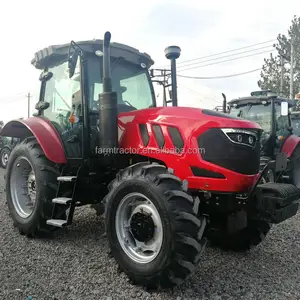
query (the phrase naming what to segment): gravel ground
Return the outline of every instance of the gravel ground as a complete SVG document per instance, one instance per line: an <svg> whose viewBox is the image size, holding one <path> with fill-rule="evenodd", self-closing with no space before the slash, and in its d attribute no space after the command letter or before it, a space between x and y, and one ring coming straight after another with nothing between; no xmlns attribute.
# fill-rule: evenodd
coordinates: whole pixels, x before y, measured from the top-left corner
<svg viewBox="0 0 300 300"><path fill-rule="evenodd" d="M108 248L106 240L100 237L103 232L103 222L88 208L78 209L75 216L73 225L50 240L39 240L29 239L19 235L14 229L5 204L4 184L3 177L4 171L0 168L0 298L12 300L26 299L31 295L33 300L50 299L64 300L73 299L174 299L212 299L216 300L229 299L244 299L267 300L286 299L293 300L300 299L300 214L273 229L263 244L246 254L239 255L231 253L225 253L208 247L203 260L196 273L181 287L171 292L155 293L149 293L138 287L131 285L124 274L119 274L114 260L107 256Z"/></svg>

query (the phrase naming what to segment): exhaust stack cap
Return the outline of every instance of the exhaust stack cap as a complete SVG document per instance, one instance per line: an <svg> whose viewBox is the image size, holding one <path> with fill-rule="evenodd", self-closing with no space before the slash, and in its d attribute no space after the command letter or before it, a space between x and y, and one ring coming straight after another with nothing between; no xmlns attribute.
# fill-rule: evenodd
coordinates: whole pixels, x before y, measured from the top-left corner
<svg viewBox="0 0 300 300"><path fill-rule="evenodd" d="M181 48L178 46L170 46L165 49L165 55L167 59L176 59L180 57L181 52Z"/></svg>

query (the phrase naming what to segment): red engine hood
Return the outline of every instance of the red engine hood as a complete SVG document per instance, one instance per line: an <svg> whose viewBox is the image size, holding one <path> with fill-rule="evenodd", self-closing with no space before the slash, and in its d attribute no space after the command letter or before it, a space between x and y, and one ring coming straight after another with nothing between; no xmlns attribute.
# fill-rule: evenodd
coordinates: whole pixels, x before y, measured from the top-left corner
<svg viewBox="0 0 300 300"><path fill-rule="evenodd" d="M199 126L211 128L238 128L261 129L260 125L254 122L249 121L239 118L233 117L229 115L220 113L210 110L197 108L187 107L158 107L154 108L151 108L124 113L119 115L121 123L124 118L131 116L130 121L134 118L135 122L149 122L162 123L166 125L177 125L182 128L190 129L194 129L199 127Z"/></svg>

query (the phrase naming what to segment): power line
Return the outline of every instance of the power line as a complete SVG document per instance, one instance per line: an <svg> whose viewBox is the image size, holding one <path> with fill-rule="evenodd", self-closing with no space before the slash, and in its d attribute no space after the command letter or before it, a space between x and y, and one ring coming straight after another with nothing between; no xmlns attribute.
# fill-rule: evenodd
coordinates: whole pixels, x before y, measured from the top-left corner
<svg viewBox="0 0 300 300"><path fill-rule="evenodd" d="M246 53L252 52L258 50L269 48L271 47L269 46L266 46L262 47L254 49L241 52L229 55L227 55L219 57L206 60L195 63L188 64L183 66L179 66L178 69L182 68L183 67L193 66L194 65L204 63L211 61L219 60L220 59L234 56ZM269 49L270 52L274 51L274 47L273 49ZM255 54L254 52L253 55Z"/></svg>
<svg viewBox="0 0 300 300"><path fill-rule="evenodd" d="M13 99L19 96L26 95L26 92L22 93L13 94L9 96L2 97L0 98L0 102L1 104L1 100L8 100Z"/></svg>
<svg viewBox="0 0 300 300"><path fill-rule="evenodd" d="M224 54L228 53L233 52L244 49L249 48L260 45L276 41L275 39L274 39L266 41L242 47L229 50L213 54L200 57L183 61L177 63L178 67L181 64L185 64L185 63L202 59L217 56L223 54ZM164 66L166 66L165 64Z"/></svg>
<svg viewBox="0 0 300 300"><path fill-rule="evenodd" d="M236 60L240 59L254 56L259 55L265 53L270 53L270 51L264 51L260 52L253 54L239 57L231 59L224 60L222 61L212 63L203 65L191 67L190 68L182 69L179 71L184 71L198 68L208 66L222 63Z"/></svg>
<svg viewBox="0 0 300 300"><path fill-rule="evenodd" d="M28 92L23 92L25 93L19 93L9 96L0 98L0 105L2 104L15 102L16 101L24 100L24 98L28 97ZM31 92L30 93L31 95Z"/></svg>
<svg viewBox="0 0 300 300"><path fill-rule="evenodd" d="M188 87L181 84L180 84L179 88L182 87L188 90L193 93L201 96L201 97L210 101L213 101L217 103L217 104L221 104L221 103L214 99L203 95L203 94ZM199 101L202 102L202 100Z"/></svg>
<svg viewBox="0 0 300 300"><path fill-rule="evenodd" d="M257 68L257 69L252 70L240 73L228 75L221 76L209 77L201 77L193 76L189 76L178 74L176 75L179 77L193 79L199 79L203 80L208 79L218 79L234 77L243 75L255 72L261 70L261 68Z"/></svg>
<svg viewBox="0 0 300 300"><path fill-rule="evenodd" d="M23 102L26 96L25 94L23 98L21 98L19 97L15 99L11 99L7 101L2 101L1 100L0 105L14 102L19 101L21 101L22 100Z"/></svg>

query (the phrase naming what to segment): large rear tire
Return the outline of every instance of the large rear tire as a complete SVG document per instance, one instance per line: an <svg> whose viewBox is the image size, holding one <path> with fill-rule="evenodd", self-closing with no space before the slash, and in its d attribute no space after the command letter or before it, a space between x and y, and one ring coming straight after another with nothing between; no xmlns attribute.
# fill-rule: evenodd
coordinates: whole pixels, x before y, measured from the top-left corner
<svg viewBox="0 0 300 300"><path fill-rule="evenodd" d="M264 241L265 238L271 228L271 224L263 221L249 220L248 221L247 227L235 233L230 234L225 232L222 230L210 232L208 238L214 247L215 246L225 251L244 252L250 250Z"/></svg>
<svg viewBox="0 0 300 300"><path fill-rule="evenodd" d="M107 235L112 254L122 270L126 273L133 283L142 285L151 288L169 288L182 283L190 274L194 272L199 262L206 243L203 233L206 225L206 219L198 216L199 199L191 196L187 193L180 179L176 177L162 165L145 163L143 162L129 167L121 171L116 178L110 185L110 191L105 200L106 204L106 225Z"/></svg>
<svg viewBox="0 0 300 300"><path fill-rule="evenodd" d="M53 206L52 199L56 197L57 183L57 178L60 174L58 166L47 159L38 142L34 137L29 137L16 146L11 153L7 168L6 179L6 198L10 214L13 220L14 226L18 228L19 232L29 237L34 237L50 233L58 227L46 225L46 220L51 219ZM58 218L66 218L66 210L62 210L59 214Z"/></svg>
<svg viewBox="0 0 300 300"><path fill-rule="evenodd" d="M300 145L297 145L291 157L292 168L291 175L291 184L295 185L299 190L300 188Z"/></svg>

